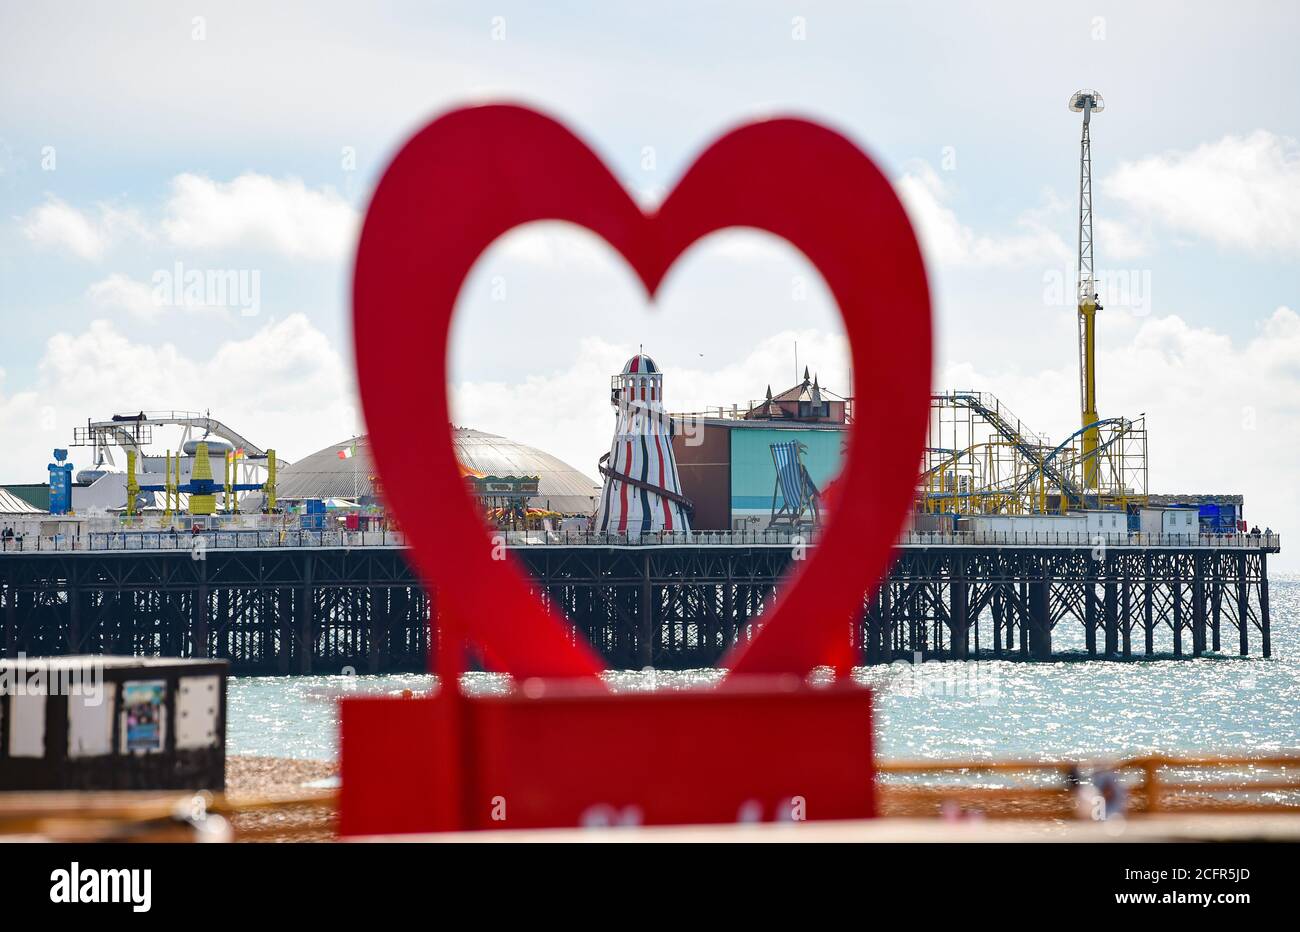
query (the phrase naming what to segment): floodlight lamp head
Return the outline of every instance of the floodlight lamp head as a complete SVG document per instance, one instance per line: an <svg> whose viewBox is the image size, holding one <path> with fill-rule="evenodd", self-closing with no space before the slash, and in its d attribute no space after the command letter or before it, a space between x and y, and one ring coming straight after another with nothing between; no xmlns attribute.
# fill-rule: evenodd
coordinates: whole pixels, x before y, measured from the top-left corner
<svg viewBox="0 0 1300 932"><path fill-rule="evenodd" d="M1104 111L1104 100L1098 92L1092 89L1081 89L1073 94L1069 102L1069 109L1075 112L1081 112L1087 109L1094 113Z"/></svg>

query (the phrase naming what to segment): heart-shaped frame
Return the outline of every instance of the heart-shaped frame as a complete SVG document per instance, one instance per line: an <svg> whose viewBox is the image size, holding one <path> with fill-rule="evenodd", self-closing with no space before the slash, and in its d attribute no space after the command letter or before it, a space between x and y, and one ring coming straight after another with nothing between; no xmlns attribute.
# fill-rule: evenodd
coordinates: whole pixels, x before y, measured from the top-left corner
<svg viewBox="0 0 1300 932"><path fill-rule="evenodd" d="M396 154L377 187L364 220L354 271L354 338L359 388L372 451L389 506L409 538L415 569L436 592L439 617L473 642L493 668L519 677L595 677L604 665L587 643L575 643L563 619L550 614L530 593L522 570L511 560L495 560L482 516L461 480L451 438L447 388L448 335L457 297L475 261L500 236L520 225L543 220L567 221L596 233L624 257L653 298L668 269L691 244L716 231L736 227L768 231L799 249L822 275L844 318L854 374L853 424L835 509L809 556L782 584L757 634L723 660L733 673L788 672L802 675L822 664L845 670L854 660L851 624L888 568L893 544L911 506L924 442L932 361L930 300L923 262L913 229L891 185L867 155L840 134L808 120L780 119L751 123L722 136L702 153L658 210L644 214L591 149L558 122L523 106L493 105L454 110L420 129Z"/></svg>

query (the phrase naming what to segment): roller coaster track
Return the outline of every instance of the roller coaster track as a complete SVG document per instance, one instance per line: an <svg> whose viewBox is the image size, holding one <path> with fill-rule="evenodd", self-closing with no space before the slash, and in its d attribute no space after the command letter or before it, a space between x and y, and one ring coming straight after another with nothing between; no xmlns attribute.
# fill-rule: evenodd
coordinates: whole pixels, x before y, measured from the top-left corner
<svg viewBox="0 0 1300 932"><path fill-rule="evenodd" d="M1103 453L1122 440L1132 428L1134 422L1121 417L1103 419L1082 427L1053 449L1043 459L1044 464L1051 463L1089 430L1096 430L1113 425L1119 428L1116 432L1084 458L1100 460ZM1084 493L1070 492L1068 499L1070 505L1085 503ZM1023 491L1035 477L1032 473L1011 491L1013 495Z"/></svg>
<svg viewBox="0 0 1300 932"><path fill-rule="evenodd" d="M924 484L933 477L959 468L962 464L974 461L982 450L991 456L994 448L1003 447L1016 449L1015 445L1005 440L981 440L962 449L927 447L927 454L942 454L944 458L921 474L920 484ZM956 489L939 491L927 490L922 494L926 501L940 501L976 497L1001 497L1009 500L1017 495L1025 483L1017 481L1013 486L1008 479L961 491ZM1037 475L1037 469L1033 468L1028 475L1029 480Z"/></svg>
<svg viewBox="0 0 1300 932"><path fill-rule="evenodd" d="M965 405L991 425L1002 438L1013 445L1024 459L1048 478L1066 497L1068 501L1082 500L1082 495L1061 471L1056 469L1051 462L1060 447L1047 457L1042 453L1047 444L1037 435L1017 423L1013 425L1002 413L995 399L993 406L987 403L981 393L955 391L938 396L957 404Z"/></svg>
<svg viewBox="0 0 1300 932"><path fill-rule="evenodd" d="M1011 499L1023 494L1036 480L1040 472L1058 485L1066 495L1068 505L1072 507L1086 504L1085 493L1078 491L1073 483L1066 482L1062 473L1053 466L1061 454L1072 447L1087 431L1114 426L1119 428L1086 458L1099 460L1105 452L1124 439L1133 428L1133 421L1120 417L1102 419L1077 430L1045 455L1040 454L1046 445L1036 435L1022 429L1018 431L995 409L989 407L973 393L953 393L943 397L961 400L974 398L976 403L968 405L986 420L1034 467L1014 485L990 487L978 490L978 494L1001 496ZM987 442L981 442L961 451L934 450L950 454L945 460L923 473L922 478L944 469ZM965 493L933 492L924 497L933 500L961 497ZM1026 435L1038 444L1032 448L1022 441Z"/></svg>

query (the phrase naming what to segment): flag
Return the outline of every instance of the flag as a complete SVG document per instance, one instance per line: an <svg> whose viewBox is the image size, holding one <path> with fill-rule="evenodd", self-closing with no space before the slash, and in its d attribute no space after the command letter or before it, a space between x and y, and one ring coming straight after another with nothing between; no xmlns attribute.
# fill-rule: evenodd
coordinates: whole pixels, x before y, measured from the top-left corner
<svg viewBox="0 0 1300 932"><path fill-rule="evenodd" d="M339 450L337 455L341 459L347 459L353 457L356 451L355 442L352 446Z"/></svg>

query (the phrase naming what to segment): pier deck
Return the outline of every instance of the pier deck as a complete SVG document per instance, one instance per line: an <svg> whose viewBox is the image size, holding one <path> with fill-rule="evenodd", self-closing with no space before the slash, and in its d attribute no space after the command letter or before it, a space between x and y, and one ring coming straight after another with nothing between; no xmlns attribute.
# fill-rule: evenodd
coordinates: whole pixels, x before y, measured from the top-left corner
<svg viewBox="0 0 1300 932"><path fill-rule="evenodd" d="M351 539L341 532L251 532L251 537L128 532L70 546L0 551L0 649L5 656L98 653L225 658L239 675L426 670L429 613L435 602L408 568L400 536L378 532ZM1072 625L1081 627L1086 656L1119 659L1159 655L1194 657L1211 652L1271 655L1267 555L1279 549L1278 535L1237 535L1172 539L1125 535L1109 539L978 540L966 535L903 536L887 583L863 611L858 633L864 663L967 658L1046 659L1059 655L1052 635ZM566 614L613 668L684 669L714 665L731 644L751 636L781 577L817 544L790 538L763 540L736 534L687 542L580 539L530 543L524 534L504 540L535 581L537 596Z"/></svg>

